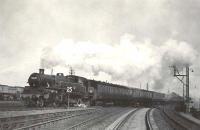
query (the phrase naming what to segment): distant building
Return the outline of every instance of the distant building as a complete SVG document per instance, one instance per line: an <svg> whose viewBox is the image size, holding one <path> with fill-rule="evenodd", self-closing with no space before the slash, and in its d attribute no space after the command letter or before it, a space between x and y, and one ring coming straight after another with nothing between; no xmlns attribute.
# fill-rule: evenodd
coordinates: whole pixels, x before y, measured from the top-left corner
<svg viewBox="0 0 200 130"><path fill-rule="evenodd" d="M1 85L0 83L0 100L12 100L16 98L18 99L19 98L21 93L23 92L24 88L24 87L15 86Z"/></svg>

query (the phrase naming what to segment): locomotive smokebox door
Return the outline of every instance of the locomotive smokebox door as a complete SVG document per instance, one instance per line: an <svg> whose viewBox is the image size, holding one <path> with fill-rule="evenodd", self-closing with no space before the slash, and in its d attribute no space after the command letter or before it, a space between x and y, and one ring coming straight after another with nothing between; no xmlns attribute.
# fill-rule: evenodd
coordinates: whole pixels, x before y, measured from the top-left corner
<svg viewBox="0 0 200 130"><path fill-rule="evenodd" d="M88 93L89 99L95 98L94 97L94 91L95 91L93 87L88 87Z"/></svg>
<svg viewBox="0 0 200 130"><path fill-rule="evenodd" d="M88 90L89 94L93 94L94 92L94 88L92 87L88 87Z"/></svg>

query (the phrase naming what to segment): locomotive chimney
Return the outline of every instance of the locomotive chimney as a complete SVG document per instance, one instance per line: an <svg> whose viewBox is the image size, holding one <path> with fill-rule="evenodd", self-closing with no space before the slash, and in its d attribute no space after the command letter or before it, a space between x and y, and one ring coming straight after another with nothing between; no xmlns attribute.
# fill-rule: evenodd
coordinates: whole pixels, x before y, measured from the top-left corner
<svg viewBox="0 0 200 130"><path fill-rule="evenodd" d="M53 67L51 70L51 75L53 75Z"/></svg>
<svg viewBox="0 0 200 130"><path fill-rule="evenodd" d="M44 69L39 69L39 74L44 74Z"/></svg>

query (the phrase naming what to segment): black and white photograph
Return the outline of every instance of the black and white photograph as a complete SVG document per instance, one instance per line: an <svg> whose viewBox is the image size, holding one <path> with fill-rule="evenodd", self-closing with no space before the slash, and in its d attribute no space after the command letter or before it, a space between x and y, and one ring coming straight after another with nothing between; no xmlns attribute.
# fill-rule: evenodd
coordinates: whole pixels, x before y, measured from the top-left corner
<svg viewBox="0 0 200 130"><path fill-rule="evenodd" d="M0 130L200 130L200 11L200 0L0 0Z"/></svg>

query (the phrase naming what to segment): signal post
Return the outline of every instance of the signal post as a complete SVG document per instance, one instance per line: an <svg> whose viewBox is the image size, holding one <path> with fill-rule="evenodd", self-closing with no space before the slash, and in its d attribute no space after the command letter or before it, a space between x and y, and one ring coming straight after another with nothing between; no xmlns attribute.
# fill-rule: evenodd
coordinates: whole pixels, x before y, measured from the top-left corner
<svg viewBox="0 0 200 130"><path fill-rule="evenodd" d="M177 66L172 66L174 70L174 77L177 77L179 81L181 81L182 84L183 82L183 100L185 98L184 95L184 86L186 86L186 100L184 100L186 105L186 112L189 113L190 111L190 104L189 89L189 65L188 67L187 65L185 70L186 70L185 74L180 74L177 68L175 67ZM183 81L184 77L186 77L186 81L185 82ZM183 79L180 78L181 76L182 78Z"/></svg>

